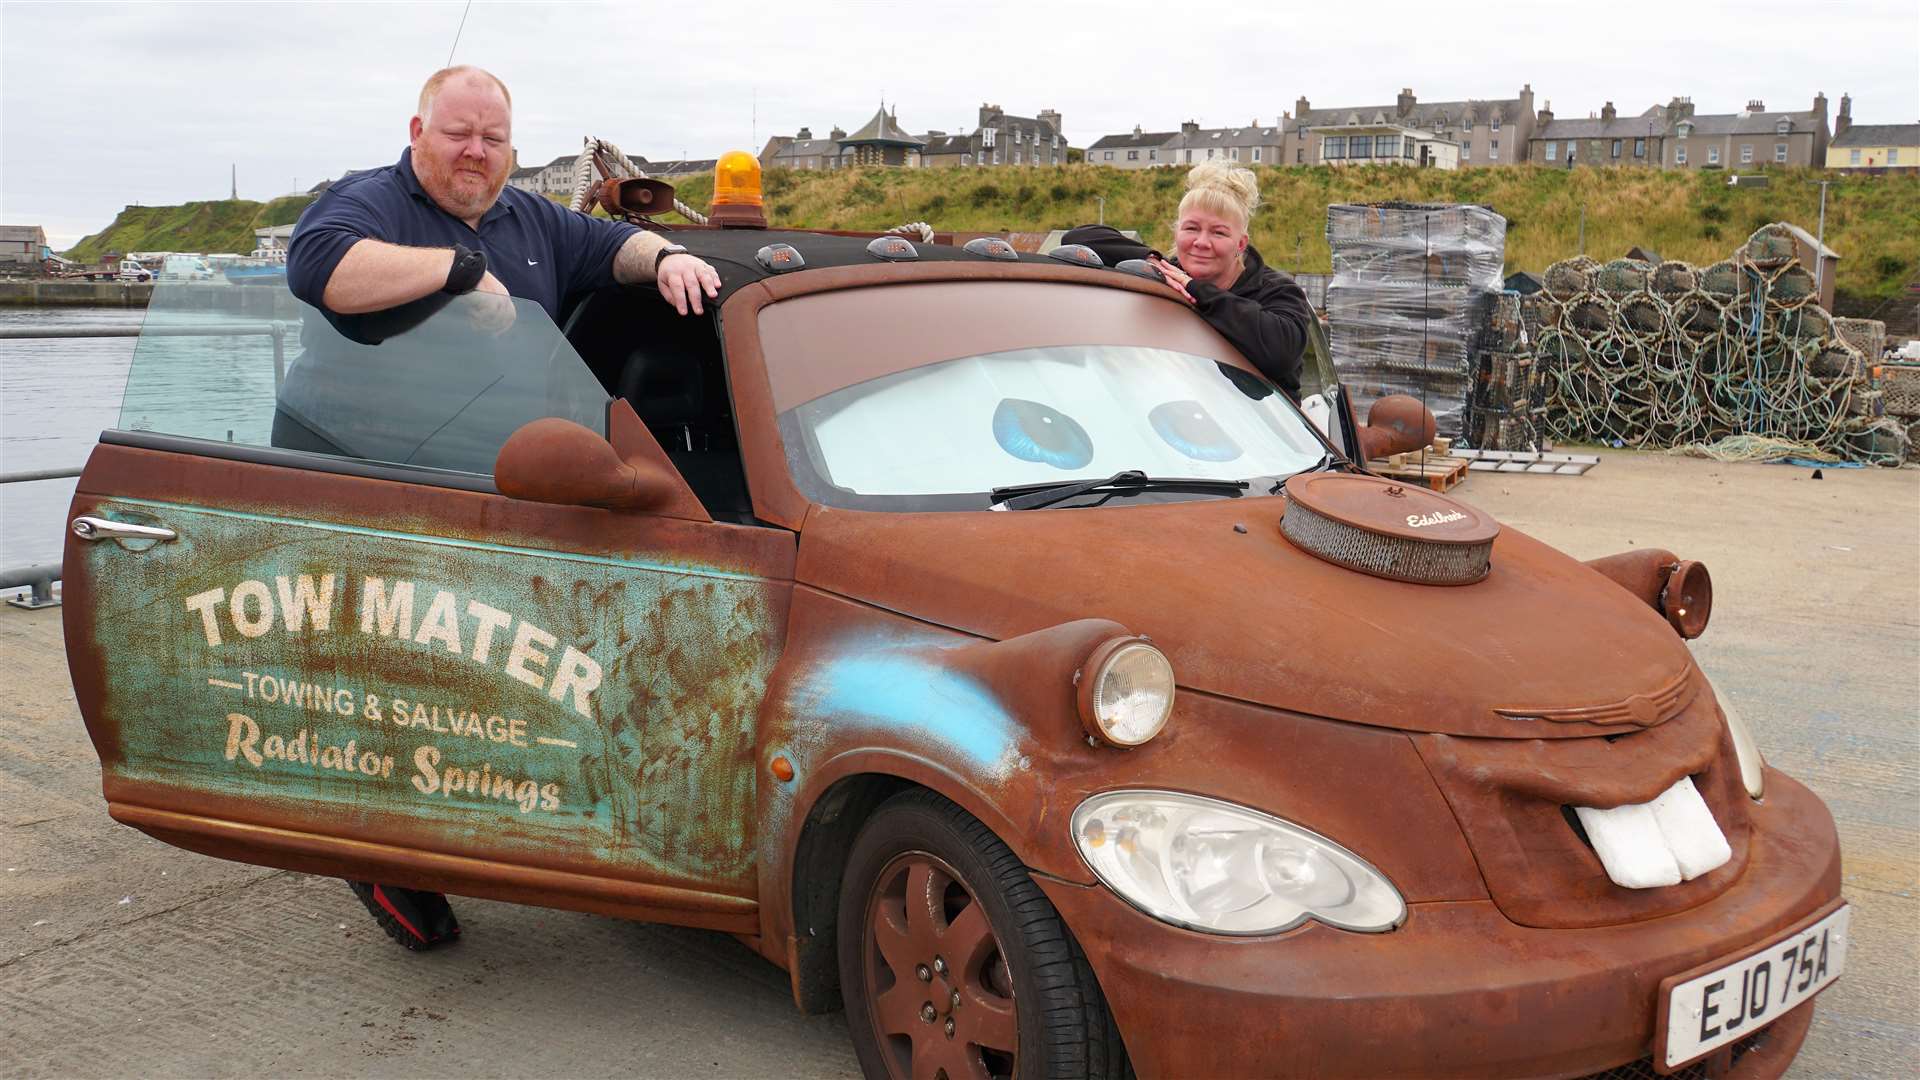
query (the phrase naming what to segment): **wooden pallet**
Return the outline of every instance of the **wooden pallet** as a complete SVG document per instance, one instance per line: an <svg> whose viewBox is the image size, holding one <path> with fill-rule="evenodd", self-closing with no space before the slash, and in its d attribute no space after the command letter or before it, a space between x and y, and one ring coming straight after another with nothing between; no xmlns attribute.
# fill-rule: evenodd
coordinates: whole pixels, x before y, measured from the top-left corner
<svg viewBox="0 0 1920 1080"><path fill-rule="evenodd" d="M1369 471L1382 477L1412 481L1442 492L1459 484L1468 474L1470 461L1450 456L1444 440L1437 440L1435 445L1422 450L1393 455L1387 458L1369 460L1366 466Z"/></svg>

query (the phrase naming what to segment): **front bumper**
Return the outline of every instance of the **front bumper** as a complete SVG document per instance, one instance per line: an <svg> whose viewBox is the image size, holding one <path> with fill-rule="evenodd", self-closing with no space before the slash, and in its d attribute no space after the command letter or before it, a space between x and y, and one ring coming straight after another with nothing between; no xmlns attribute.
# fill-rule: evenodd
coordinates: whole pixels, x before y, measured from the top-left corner
<svg viewBox="0 0 1920 1080"><path fill-rule="evenodd" d="M1583 1076L1648 1057L1653 1051L1659 981L1782 932L1840 895L1840 853L1831 815L1817 797L1784 774L1769 772L1766 801L1751 805L1754 830L1749 864L1739 881L1718 897L1685 912L1641 922L1585 929L1533 929L1510 922L1488 901L1414 904L1404 925L1388 934L1354 934L1312 923L1276 938L1238 939L1191 932L1153 920L1106 889L1038 879L1080 941L1100 981L1139 1077L1426 1077ZM1771 1046L1740 1061L1738 1077L1779 1075L1804 1035L1811 1003L1775 1022Z"/></svg>

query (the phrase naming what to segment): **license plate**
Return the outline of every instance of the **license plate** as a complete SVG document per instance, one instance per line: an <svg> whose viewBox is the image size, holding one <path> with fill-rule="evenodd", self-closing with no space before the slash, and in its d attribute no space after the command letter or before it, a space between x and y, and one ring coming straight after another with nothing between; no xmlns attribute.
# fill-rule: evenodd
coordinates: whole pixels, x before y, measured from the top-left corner
<svg viewBox="0 0 1920 1080"><path fill-rule="evenodd" d="M1719 1047L1741 1039L1812 998L1841 975L1847 953L1850 907L1842 905L1831 913L1748 954L1668 987L1663 1004L1664 1049L1661 1058L1666 1069L1677 1069Z"/></svg>

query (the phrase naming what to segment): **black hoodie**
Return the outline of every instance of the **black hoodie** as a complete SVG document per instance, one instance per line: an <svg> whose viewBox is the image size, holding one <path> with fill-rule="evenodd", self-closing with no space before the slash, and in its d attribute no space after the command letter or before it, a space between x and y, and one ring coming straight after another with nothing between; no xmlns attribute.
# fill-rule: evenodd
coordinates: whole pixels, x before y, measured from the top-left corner
<svg viewBox="0 0 1920 1080"><path fill-rule="evenodd" d="M1305 293L1288 274L1269 268L1251 243L1245 251L1245 267L1230 289L1223 290L1213 284L1196 280L1187 287L1198 313L1261 371L1297 401L1309 323L1314 317ZM1086 225L1068 231L1062 242L1084 244L1094 249L1109 266L1126 259L1144 259L1160 253L1108 226Z"/></svg>
<svg viewBox="0 0 1920 1080"><path fill-rule="evenodd" d="M1297 400L1309 323L1314 317L1304 292L1288 274L1269 268L1251 243L1244 251L1245 267L1229 290L1196 279L1187 286L1198 313L1260 370Z"/></svg>

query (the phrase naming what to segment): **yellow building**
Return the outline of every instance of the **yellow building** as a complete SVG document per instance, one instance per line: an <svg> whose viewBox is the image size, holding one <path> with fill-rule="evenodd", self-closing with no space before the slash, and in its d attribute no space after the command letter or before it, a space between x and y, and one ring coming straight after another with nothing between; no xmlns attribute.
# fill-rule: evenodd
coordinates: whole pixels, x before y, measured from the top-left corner
<svg viewBox="0 0 1920 1080"><path fill-rule="evenodd" d="M1900 125L1851 125L1834 137L1827 151L1826 166L1831 169L1854 171L1913 170L1920 169L1920 124Z"/></svg>

